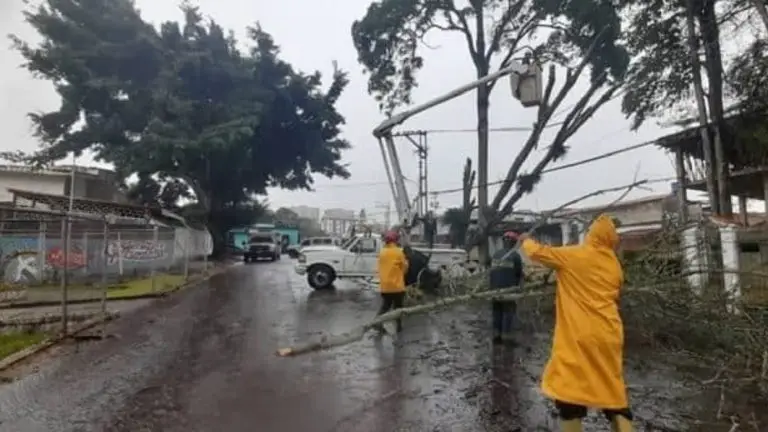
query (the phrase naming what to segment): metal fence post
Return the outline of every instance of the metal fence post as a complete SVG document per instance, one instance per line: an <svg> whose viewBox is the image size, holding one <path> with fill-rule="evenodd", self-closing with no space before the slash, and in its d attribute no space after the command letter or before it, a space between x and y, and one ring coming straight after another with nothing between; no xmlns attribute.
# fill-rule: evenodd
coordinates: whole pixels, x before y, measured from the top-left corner
<svg viewBox="0 0 768 432"><path fill-rule="evenodd" d="M69 262L69 236L70 226L69 217L67 214L62 221L61 233L63 244L63 260L64 264L61 276L61 302L62 324L62 336L66 336L68 333L68 277L67 266Z"/></svg>
<svg viewBox="0 0 768 432"><path fill-rule="evenodd" d="M38 257L38 281L41 285L45 282L46 254L46 222L42 221L38 225L38 243L37 247Z"/></svg>
<svg viewBox="0 0 768 432"><path fill-rule="evenodd" d="M83 275L87 278L89 274L89 267L87 257L89 256L88 253L88 233L86 230L83 234L82 247L82 253L85 258L85 264L83 267Z"/></svg>
<svg viewBox="0 0 768 432"><path fill-rule="evenodd" d="M190 239L191 236L189 232L185 231L184 240L184 270L183 268L184 275L184 279L187 280L189 279L189 271Z"/></svg>
<svg viewBox="0 0 768 432"><path fill-rule="evenodd" d="M108 249L109 229L109 225L107 221L104 221L103 232L103 241L102 254L100 262L102 292L101 295L101 312L106 317L107 310L108 282L107 274L108 270Z"/></svg>
<svg viewBox="0 0 768 432"><path fill-rule="evenodd" d="M203 270L203 276L207 275L208 271L208 264L207 241L207 237L203 237L203 246L202 250L203 256L204 265Z"/></svg>
<svg viewBox="0 0 768 432"><path fill-rule="evenodd" d="M156 276L157 260L153 259L150 263L151 275L151 290L153 293L156 292ZM159 239L159 228L156 224L153 228L153 246L157 248Z"/></svg>
<svg viewBox="0 0 768 432"><path fill-rule="evenodd" d="M118 264L118 274L122 277L124 273L123 258L123 252L121 236L121 231L117 231L116 244Z"/></svg>

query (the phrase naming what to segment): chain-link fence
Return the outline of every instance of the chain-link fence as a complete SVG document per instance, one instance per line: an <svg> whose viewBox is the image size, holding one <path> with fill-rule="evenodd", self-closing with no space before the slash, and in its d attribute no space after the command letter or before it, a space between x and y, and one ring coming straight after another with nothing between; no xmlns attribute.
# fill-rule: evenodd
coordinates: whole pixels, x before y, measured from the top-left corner
<svg viewBox="0 0 768 432"><path fill-rule="evenodd" d="M0 327L32 327L35 322L59 322L63 331L69 328L71 323L107 313L107 302L148 297L177 289L193 279L208 273L212 241L208 231L181 226L155 225L149 222L125 220L94 215L67 215L54 212L30 211L28 216L0 219L0 323Z"/></svg>

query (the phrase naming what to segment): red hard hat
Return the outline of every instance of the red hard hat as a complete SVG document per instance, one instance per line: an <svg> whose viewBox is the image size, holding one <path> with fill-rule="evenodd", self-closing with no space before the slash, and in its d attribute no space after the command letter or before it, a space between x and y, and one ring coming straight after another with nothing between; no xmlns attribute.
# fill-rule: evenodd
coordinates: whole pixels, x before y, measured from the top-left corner
<svg viewBox="0 0 768 432"><path fill-rule="evenodd" d="M517 232L513 231L506 231L505 233L504 231L503 237L510 240L517 240L519 236L519 235Z"/></svg>
<svg viewBox="0 0 768 432"><path fill-rule="evenodd" d="M399 238L399 233L396 231L392 230L385 233L383 237L385 242L388 243L394 243L398 242Z"/></svg>

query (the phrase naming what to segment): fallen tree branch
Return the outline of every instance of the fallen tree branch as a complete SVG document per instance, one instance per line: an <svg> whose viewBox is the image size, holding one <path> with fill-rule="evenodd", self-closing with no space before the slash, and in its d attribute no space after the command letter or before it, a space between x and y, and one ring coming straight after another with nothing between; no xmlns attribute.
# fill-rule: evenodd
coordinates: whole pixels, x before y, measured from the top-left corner
<svg viewBox="0 0 768 432"><path fill-rule="evenodd" d="M276 355L283 357L296 356L317 351L327 350L353 343L361 340L368 331L384 323L400 319L406 316L422 313L431 312L458 304L468 303L474 301L514 301L539 297L545 297L554 295L555 289L521 292L518 286L504 289L482 291L446 298L430 303L394 310L378 316L369 322L350 332L332 337L324 336L318 341L295 346L278 349ZM625 293L652 292L654 287L644 287L624 290ZM527 286L531 288L541 288L550 285L544 282Z"/></svg>
<svg viewBox="0 0 768 432"><path fill-rule="evenodd" d="M276 352L281 357L294 356L311 352L329 349L345 345L361 340L368 331L384 323L396 320L408 315L430 312L457 304L480 300L520 300L518 299L553 295L554 290L520 293L519 287L506 288L508 289L477 292L446 298L420 305L394 310L378 316L369 322L350 332L334 337L323 336L320 341L305 344L294 347L282 348ZM542 283L534 285L528 288L535 288L547 286Z"/></svg>
<svg viewBox="0 0 768 432"><path fill-rule="evenodd" d="M537 292L529 290L546 286L547 282L542 282L527 286L528 292L520 293L520 287L515 287L490 291L474 291L468 294L448 297L430 303L394 310L378 316L371 321L350 332L333 337L324 336L321 340L303 345L278 349L276 354L282 357L294 356L311 352L330 349L352 343L361 340L368 331L379 326L383 323L399 319L405 316L428 312L458 304L479 300L514 300L552 295L554 291L541 291ZM534 231L545 223L550 218L567 207L584 200L607 193L633 189L647 183L647 180L639 180L626 185L594 191L569 201L548 212L542 214L538 221L528 231L529 233ZM509 252L518 250L520 246L520 241Z"/></svg>

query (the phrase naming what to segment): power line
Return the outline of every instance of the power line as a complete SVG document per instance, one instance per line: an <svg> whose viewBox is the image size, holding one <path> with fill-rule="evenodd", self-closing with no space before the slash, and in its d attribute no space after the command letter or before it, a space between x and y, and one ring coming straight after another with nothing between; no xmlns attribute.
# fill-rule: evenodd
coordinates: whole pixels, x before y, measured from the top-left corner
<svg viewBox="0 0 768 432"><path fill-rule="evenodd" d="M610 157L640 148L655 144L657 140L651 140L623 148L599 154L595 156L582 160L545 169L542 174L553 172L581 165ZM349 188L375 186L389 186L387 182L377 181L379 182L371 182L349 183L320 185L312 188L315 189ZM431 191L429 195L438 195L461 192L464 189L460 187L458 188L453 188ZM488 182L488 186L503 184L507 180L497 180L499 181ZM605 135L599 139L602 139L625 129L621 129ZM476 184L473 189L480 187Z"/></svg>
<svg viewBox="0 0 768 432"><path fill-rule="evenodd" d="M474 128L446 129L425 129L409 131L409 132L414 133L447 134L454 133L476 133L478 128ZM490 128L487 130L490 132L529 132L533 130L533 127L511 126L506 127ZM544 129L552 128L564 124L564 122L554 122L556 123L547 124ZM393 136L398 136L397 134L393 134Z"/></svg>
<svg viewBox="0 0 768 432"><path fill-rule="evenodd" d="M540 174L544 174L578 166L593 162L644 147L656 144L657 139L643 142L623 148L599 154L595 156L570 163L556 166L543 170ZM455 188L432 191L431 194L435 195L439 195L451 193L463 192L464 188L460 186L459 188ZM498 181L488 182L487 185L489 186L502 184L507 182L507 180L500 180ZM477 189L480 185L474 185L472 189Z"/></svg>

